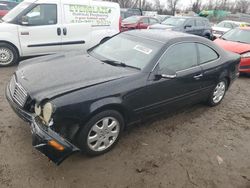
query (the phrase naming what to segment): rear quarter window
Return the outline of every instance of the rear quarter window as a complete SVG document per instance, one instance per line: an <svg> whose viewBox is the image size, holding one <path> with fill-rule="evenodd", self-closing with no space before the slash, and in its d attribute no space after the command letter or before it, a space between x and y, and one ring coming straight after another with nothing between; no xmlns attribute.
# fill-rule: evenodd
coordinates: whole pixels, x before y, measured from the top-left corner
<svg viewBox="0 0 250 188"><path fill-rule="evenodd" d="M215 60L219 58L219 56L217 52L216 52L211 48L203 44L197 43L200 60L199 58L199 64L204 64Z"/></svg>

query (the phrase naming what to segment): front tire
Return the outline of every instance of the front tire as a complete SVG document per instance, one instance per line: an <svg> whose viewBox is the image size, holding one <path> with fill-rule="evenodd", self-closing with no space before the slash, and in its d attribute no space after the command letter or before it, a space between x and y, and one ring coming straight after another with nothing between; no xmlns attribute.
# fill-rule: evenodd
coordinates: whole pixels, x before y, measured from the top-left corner
<svg viewBox="0 0 250 188"><path fill-rule="evenodd" d="M211 93L208 100L208 105L214 107L212 106L216 106L220 104L224 97L226 93L228 85L228 83L226 79L221 79L217 84Z"/></svg>
<svg viewBox="0 0 250 188"><path fill-rule="evenodd" d="M11 45L7 43L0 42L0 67L5 67L13 65L17 63L19 58L19 56L17 50Z"/></svg>
<svg viewBox="0 0 250 188"><path fill-rule="evenodd" d="M124 120L122 116L119 112L112 110L108 110L101 112L92 117L80 131L77 137L77 141L79 146L83 153L85 153L90 156L97 156L105 153L111 150L117 143L120 137L124 127Z"/></svg>

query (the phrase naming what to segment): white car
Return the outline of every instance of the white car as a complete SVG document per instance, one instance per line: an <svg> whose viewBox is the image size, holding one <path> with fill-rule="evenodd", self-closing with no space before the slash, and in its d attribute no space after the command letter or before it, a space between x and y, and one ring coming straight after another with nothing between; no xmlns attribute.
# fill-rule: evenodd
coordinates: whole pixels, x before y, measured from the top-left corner
<svg viewBox="0 0 250 188"><path fill-rule="evenodd" d="M16 7L1 19L0 28L0 66L8 66L17 63L20 57L42 55L55 53L63 51L78 50L87 50L100 42L120 32L120 9L119 4L115 3L90 0L25 0Z"/></svg>
<svg viewBox="0 0 250 188"><path fill-rule="evenodd" d="M250 25L249 23L243 22L239 22L227 20L226 20L224 21L223 21L212 27L213 35L215 38L219 38L220 37L228 31L237 27L248 26Z"/></svg>

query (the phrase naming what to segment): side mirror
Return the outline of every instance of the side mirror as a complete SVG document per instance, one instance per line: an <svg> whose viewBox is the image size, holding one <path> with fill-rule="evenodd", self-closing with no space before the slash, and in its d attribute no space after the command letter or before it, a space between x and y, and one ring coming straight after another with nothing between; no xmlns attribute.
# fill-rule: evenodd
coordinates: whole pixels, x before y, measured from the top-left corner
<svg viewBox="0 0 250 188"><path fill-rule="evenodd" d="M28 17L26 16L22 16L19 22L20 22L21 25L29 25Z"/></svg>
<svg viewBox="0 0 250 188"><path fill-rule="evenodd" d="M193 27L190 25L185 25L184 28L185 29Z"/></svg>
<svg viewBox="0 0 250 188"><path fill-rule="evenodd" d="M177 77L177 73L174 71L166 69L162 70L160 70L155 76L155 77L157 80L162 79L175 79Z"/></svg>

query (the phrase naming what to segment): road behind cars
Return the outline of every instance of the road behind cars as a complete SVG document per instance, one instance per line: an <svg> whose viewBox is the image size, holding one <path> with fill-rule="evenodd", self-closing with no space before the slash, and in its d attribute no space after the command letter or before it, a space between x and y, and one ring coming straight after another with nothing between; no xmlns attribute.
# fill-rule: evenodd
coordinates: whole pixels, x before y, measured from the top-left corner
<svg viewBox="0 0 250 188"><path fill-rule="evenodd" d="M0 68L0 156L0 181L1 187L52 187L159 187L250 187L250 161L249 157L250 153L250 89L249 78L240 77L229 90L225 99L221 105L212 109L199 104L190 109L186 109L170 117L164 116L159 119L154 119L149 122L145 122L126 131L119 144L114 150L101 157L89 158L76 154L67 160L58 168L30 146L31 139L29 126L17 117L10 108L4 96L5 87L16 67Z"/></svg>

